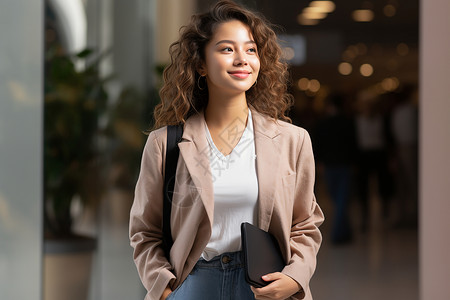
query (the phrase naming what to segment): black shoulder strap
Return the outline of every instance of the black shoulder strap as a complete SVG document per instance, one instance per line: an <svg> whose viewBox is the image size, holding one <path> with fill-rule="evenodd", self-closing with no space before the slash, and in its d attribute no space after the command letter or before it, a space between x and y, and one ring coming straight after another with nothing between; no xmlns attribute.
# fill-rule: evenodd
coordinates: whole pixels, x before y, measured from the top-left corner
<svg viewBox="0 0 450 300"><path fill-rule="evenodd" d="M167 126L167 141L165 165L164 187L163 192L164 196L163 207L163 246L165 254L168 259L170 258L170 250L173 244L173 238L172 240L170 221L171 216L172 200L175 182L176 169L179 155L178 143L181 139L183 131L183 124L179 125L171 125Z"/></svg>

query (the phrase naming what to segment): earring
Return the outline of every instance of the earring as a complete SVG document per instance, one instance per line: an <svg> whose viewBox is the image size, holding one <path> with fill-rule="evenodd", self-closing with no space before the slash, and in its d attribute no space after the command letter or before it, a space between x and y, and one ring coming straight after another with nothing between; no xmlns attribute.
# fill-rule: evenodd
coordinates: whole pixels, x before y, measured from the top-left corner
<svg viewBox="0 0 450 300"><path fill-rule="evenodd" d="M197 81L197 85L199 89L200 90L204 90L206 87L206 76L200 75L202 76L199 76ZM205 77L205 86L202 88L200 85L200 79L202 78Z"/></svg>

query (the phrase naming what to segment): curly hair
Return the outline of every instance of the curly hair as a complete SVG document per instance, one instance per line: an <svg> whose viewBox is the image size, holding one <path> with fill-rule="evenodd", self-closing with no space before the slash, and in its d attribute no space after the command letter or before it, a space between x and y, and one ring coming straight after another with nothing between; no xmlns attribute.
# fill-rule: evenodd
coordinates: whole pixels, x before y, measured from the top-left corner
<svg viewBox="0 0 450 300"><path fill-rule="evenodd" d="M171 58L171 62L165 69L163 73L164 83L160 91L161 102L155 108L154 114L155 122L154 129L169 125L184 123L189 116L204 109L208 102L208 88L200 89L197 83L200 75L197 71L205 59L205 47L212 38L216 27L222 23L233 20L238 20L248 26L257 45L260 61L260 70L257 83L246 92L247 103L257 111L275 119L291 122L290 118L285 115L293 102L293 97L287 92L288 72L287 64L281 60L281 49L277 41L277 37L272 27L265 18L236 4L230 0L221 0L206 13L193 15L189 24L181 28L180 38L170 46L169 51Z"/></svg>

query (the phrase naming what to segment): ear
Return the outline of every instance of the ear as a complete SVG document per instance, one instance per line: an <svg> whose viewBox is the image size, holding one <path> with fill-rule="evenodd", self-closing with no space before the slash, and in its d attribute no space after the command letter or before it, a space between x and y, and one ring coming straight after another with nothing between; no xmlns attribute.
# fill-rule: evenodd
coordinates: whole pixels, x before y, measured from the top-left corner
<svg viewBox="0 0 450 300"><path fill-rule="evenodd" d="M206 67L204 63L205 62L201 62L197 68L197 72L201 75L199 76L206 76L207 74Z"/></svg>

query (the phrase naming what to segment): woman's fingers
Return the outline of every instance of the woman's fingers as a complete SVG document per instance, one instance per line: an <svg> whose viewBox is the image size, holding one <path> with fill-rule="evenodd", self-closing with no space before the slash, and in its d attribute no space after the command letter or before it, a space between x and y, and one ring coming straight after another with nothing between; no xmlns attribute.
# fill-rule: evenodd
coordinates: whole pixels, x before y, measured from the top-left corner
<svg viewBox="0 0 450 300"><path fill-rule="evenodd" d="M251 287L256 299L261 300L271 299L272 300L280 300L285 299L294 294L300 289L300 285L294 280L290 277L279 272L264 275L262 278L265 281L271 281L271 283L264 287L260 288Z"/></svg>

